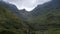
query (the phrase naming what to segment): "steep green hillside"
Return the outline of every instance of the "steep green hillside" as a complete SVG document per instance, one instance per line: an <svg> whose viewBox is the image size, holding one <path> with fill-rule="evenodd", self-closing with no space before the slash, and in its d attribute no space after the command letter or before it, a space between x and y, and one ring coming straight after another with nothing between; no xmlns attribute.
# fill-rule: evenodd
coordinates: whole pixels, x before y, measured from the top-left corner
<svg viewBox="0 0 60 34"><path fill-rule="evenodd" d="M28 29L27 30L28 27L22 20L18 18L15 14L11 13L11 11L10 11L5 8L1 6L0 7L0 34L26 34L26 32Z"/></svg>

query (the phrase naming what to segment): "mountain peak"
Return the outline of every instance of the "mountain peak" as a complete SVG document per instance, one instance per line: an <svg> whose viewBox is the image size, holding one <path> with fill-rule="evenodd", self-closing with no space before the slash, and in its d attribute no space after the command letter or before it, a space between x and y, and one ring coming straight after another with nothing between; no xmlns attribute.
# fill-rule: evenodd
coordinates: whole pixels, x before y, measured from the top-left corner
<svg viewBox="0 0 60 34"><path fill-rule="evenodd" d="M22 9L22 11L27 11L24 9Z"/></svg>

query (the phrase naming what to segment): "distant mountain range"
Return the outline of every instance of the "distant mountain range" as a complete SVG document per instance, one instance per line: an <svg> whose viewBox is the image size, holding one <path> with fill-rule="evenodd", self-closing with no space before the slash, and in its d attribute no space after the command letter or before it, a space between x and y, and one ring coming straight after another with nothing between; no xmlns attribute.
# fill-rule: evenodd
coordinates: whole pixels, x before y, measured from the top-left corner
<svg viewBox="0 0 60 34"><path fill-rule="evenodd" d="M27 21L28 19L28 21L31 20L32 16L35 20L35 17L37 17L45 15L45 16L53 12L53 13L56 12L55 10L58 9L60 9L60 0L52 0L52 1L42 4L44 5L39 5L34 9L30 12L29 12L24 9L20 10L19 11L15 5L2 1L0 1L0 6L3 6L17 15L17 16L22 18L22 19ZM57 11L57 12L58 12L59 11Z"/></svg>

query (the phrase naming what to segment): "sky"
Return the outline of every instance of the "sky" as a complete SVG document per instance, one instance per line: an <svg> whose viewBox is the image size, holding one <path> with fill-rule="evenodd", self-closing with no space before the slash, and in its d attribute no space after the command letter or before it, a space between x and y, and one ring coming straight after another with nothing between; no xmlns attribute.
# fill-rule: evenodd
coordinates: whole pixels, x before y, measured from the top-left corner
<svg viewBox="0 0 60 34"><path fill-rule="evenodd" d="M34 9L37 5L42 4L51 0L3 0L5 1L13 4L16 5L19 10L23 9L27 9L25 10L30 11Z"/></svg>

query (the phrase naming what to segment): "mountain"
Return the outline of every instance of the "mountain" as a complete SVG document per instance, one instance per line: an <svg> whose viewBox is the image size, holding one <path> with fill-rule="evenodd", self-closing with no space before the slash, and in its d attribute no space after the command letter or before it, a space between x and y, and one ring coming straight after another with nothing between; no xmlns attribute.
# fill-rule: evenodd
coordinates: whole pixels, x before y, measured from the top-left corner
<svg viewBox="0 0 60 34"><path fill-rule="evenodd" d="M29 29L32 31L31 27L28 26L30 26L24 19L28 17L24 15L29 15L28 14L29 13L25 10L26 9L18 10L16 6L12 4L4 2L5 1L0 1L0 34L24 34L29 33ZM32 32L31 31L31 33L32 33ZM27 13L27 14L26 14L26 13Z"/></svg>
<svg viewBox="0 0 60 34"><path fill-rule="evenodd" d="M18 11L17 7L15 5L2 1L0 1L0 6L3 6L8 9L12 11L16 11L14 12Z"/></svg>
<svg viewBox="0 0 60 34"><path fill-rule="evenodd" d="M60 34L60 0L52 0L52 1L45 3L41 5L38 5L35 9L30 12L28 12L24 9L20 10L18 10L16 6L12 4L2 1L0 1L0 7L1 5L0 10L0 33L2 34L6 34L4 33L8 34L6 33L11 34Z"/></svg>
<svg viewBox="0 0 60 34"><path fill-rule="evenodd" d="M19 11L19 15L17 16L19 16L25 21L27 21L29 14L29 12L24 9L20 10Z"/></svg>
<svg viewBox="0 0 60 34"><path fill-rule="evenodd" d="M21 20L19 17L16 16L15 14L10 11L10 10L8 10L8 9L2 6L0 6L0 34L25 34L26 31L25 30L28 30L29 29L28 25L26 23L24 23L24 21ZM25 31L25 32L24 32ZM22 33L23 32L23 33Z"/></svg>
<svg viewBox="0 0 60 34"><path fill-rule="evenodd" d="M32 15L35 20L36 18L34 17L40 17L38 16L43 17L49 15L47 14L56 13L60 13L59 9L60 11L60 0L52 0L52 1L45 3L42 5L38 5L35 9L30 12L30 18Z"/></svg>
<svg viewBox="0 0 60 34"><path fill-rule="evenodd" d="M19 17L23 19L23 20L29 18L27 17L29 13L29 12L24 9L20 10L18 10L18 8L14 5L7 2L1 1L0 2L0 6L3 6L9 10L13 12L11 13L14 13Z"/></svg>
<svg viewBox="0 0 60 34"><path fill-rule="evenodd" d="M52 1L42 4L44 5L39 5L32 11L31 12L32 15L39 15L40 13L40 15L44 13L53 12L51 10L59 9L60 7L60 0L52 0Z"/></svg>
<svg viewBox="0 0 60 34"><path fill-rule="evenodd" d="M31 27L35 28L35 30L40 30L41 31L48 30L53 29L51 30L58 29L59 31L60 27L60 24L59 26L60 22L60 0L52 0L52 1L45 3L41 5L38 5L35 9L30 12L28 20L29 20L29 23L31 23Z"/></svg>

